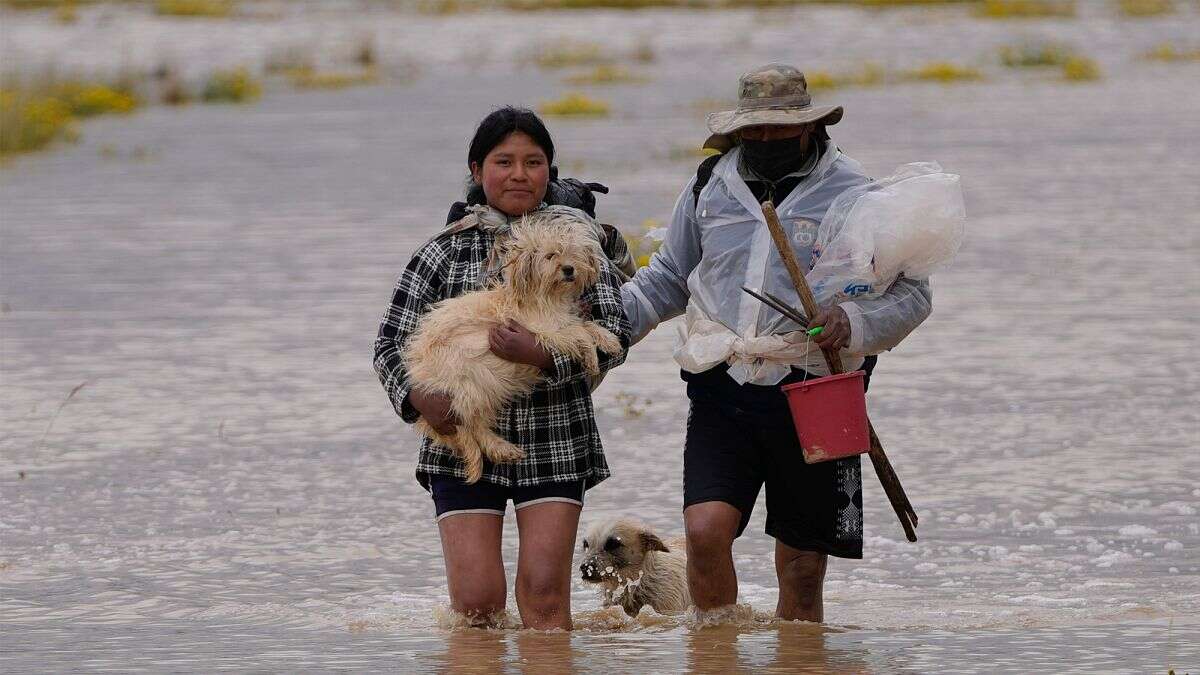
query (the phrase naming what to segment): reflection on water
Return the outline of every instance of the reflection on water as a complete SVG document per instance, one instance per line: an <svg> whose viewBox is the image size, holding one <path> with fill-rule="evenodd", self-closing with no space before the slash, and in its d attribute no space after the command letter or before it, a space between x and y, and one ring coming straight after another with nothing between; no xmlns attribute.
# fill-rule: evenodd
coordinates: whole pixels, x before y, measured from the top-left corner
<svg viewBox="0 0 1200 675"><path fill-rule="evenodd" d="M567 634L444 629L445 582L430 498L411 480L416 442L394 417L370 368L371 343L394 277L413 249L437 228L463 180L466 138L484 112L500 102L535 104L560 93L560 73L523 69L516 56L534 45L523 15L483 13L457 17L371 15L385 59L389 42L430 53L425 77L414 84L315 94L272 93L254 107L151 108L134 116L87 122L82 142L0 167L0 671L415 669L446 672L867 672L1192 671L1200 661L1198 388L1191 371L1200 316L1193 269L1200 228L1200 94L1196 64L1148 64L1135 57L1163 40L1185 41L1200 32L1197 12L1188 5L1172 18L1122 23L1090 2L1076 21L980 23L961 10L873 12L823 6L771 11L552 14L537 20L578 39L652 37L658 60L638 66L650 81L603 90L616 113L609 119L550 122L568 173L611 185L599 208L608 220L629 225L665 216L696 162L671 151L704 140L697 99L730 97L738 72L774 57L837 67L887 57L902 66L950 56L990 64L995 47L1033 35L1097 50L1106 78L1075 87L1042 74L988 69L991 82L953 87L919 84L820 93L847 107L834 138L878 176L907 161L934 159L963 176L972 223L956 268L935 279L936 308L930 321L881 362L872 383L871 414L921 516L920 543L906 543L870 473L865 477L866 559L831 562L825 596L830 628L774 623L774 570L761 506L734 552L748 617L737 625L700 628L646 611L635 619L601 608L595 590L577 584L571 597L578 631ZM686 407L667 325L643 342L596 393L597 416L615 477L590 492L582 520L635 515L666 536L680 534L682 430ZM225 58L222 23L155 22L156 33L90 23L91 5L74 28L55 27L44 14L5 14L4 53L52 58L51 48L86 30L130 45L129 58L149 61L164 41L195 60ZM262 35L353 33L361 16L300 11ZM455 60L500 28L514 35L485 67ZM151 146L144 160L112 159L101 149ZM504 557L514 569L512 513ZM68 392L88 382L53 419Z"/></svg>

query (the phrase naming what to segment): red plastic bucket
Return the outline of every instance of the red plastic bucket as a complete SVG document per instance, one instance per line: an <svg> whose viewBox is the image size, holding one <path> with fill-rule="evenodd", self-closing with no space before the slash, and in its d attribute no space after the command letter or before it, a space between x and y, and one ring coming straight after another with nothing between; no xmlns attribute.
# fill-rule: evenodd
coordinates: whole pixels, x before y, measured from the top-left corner
<svg viewBox="0 0 1200 675"><path fill-rule="evenodd" d="M802 448L805 463L814 463L833 460L869 452L870 444L862 371L855 371L782 386Z"/></svg>

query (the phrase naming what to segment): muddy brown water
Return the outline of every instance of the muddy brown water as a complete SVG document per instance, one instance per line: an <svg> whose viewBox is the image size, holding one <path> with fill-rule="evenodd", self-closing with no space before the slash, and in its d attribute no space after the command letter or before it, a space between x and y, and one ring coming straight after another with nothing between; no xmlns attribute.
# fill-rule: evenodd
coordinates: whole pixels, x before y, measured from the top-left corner
<svg viewBox="0 0 1200 675"><path fill-rule="evenodd" d="M825 6L776 11L422 15L370 5L362 12L286 4L275 20L195 22L154 18L127 7L86 6L77 25L57 26L44 14L2 13L4 63L155 63L164 53L196 69L252 61L298 40L332 59L368 31L385 62L422 64L417 81L311 94L276 88L254 106L150 107L132 116L88 121L81 140L0 167L0 669L10 672L86 670L431 670L441 672L1064 672L1196 672L1200 662L1199 379L1193 362L1200 311L1195 263L1200 229L1200 65L1144 63L1136 55L1166 40L1187 45L1200 31L1197 10L1136 22L1116 18L1105 3L1086 3L1073 20L983 23L960 9L872 12ZM697 159L678 150L704 140L702 111L731 96L737 73L772 57L836 71L874 60L902 69L938 59L978 65L990 78L976 85L905 84L822 93L848 110L834 138L877 176L906 161L935 160L964 177L970 218L967 242L954 268L935 278L935 314L899 348L883 356L868 396L872 417L921 517L919 544L907 544L869 468L865 470L866 558L830 564L824 626L773 623L774 582L761 505L735 550L743 607L730 625L702 628L646 611L636 621L601 607L593 590L574 584L575 633L451 630L432 504L412 478L416 440L393 415L371 369L371 343L394 278L415 247L437 227L463 182L465 147L475 122L495 104L535 104L572 88L522 60L547 36L593 41L617 56L649 43L657 59L632 65L648 82L587 90L611 103L613 115L597 120L550 120L564 172L611 185L600 212L635 231L645 218L665 219ZM583 521L634 514L669 536L681 532L681 442L687 407L668 323L639 345L596 394L599 423L615 477L589 493ZM1105 74L1098 83L1064 84L1051 73L1006 71L995 64L995 48L1025 39L1062 40L1097 58ZM511 510L504 556L516 560Z"/></svg>

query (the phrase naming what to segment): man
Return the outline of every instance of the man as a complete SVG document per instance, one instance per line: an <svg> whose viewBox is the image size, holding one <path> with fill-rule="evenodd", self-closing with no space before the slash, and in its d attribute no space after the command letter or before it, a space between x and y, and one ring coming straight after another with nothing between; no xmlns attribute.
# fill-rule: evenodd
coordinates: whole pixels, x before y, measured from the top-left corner
<svg viewBox="0 0 1200 675"><path fill-rule="evenodd" d="M775 561L780 590L776 614L781 618L823 621L822 589L828 556L862 558L862 505L859 457L805 465L780 385L829 374L819 348L839 348L847 371L873 367L874 355L895 346L931 313L929 283L901 278L879 299L843 303L822 309L808 324L825 327L822 334L810 341L798 325L741 291L743 286L768 291L798 308L802 305L774 246L759 205L772 200L800 264L812 263L818 226L834 198L847 189L870 182L859 164L841 153L825 131L843 117L841 106L813 107L803 74L792 66L769 64L741 77L738 109L708 115L708 147L724 153L705 162L678 198L664 243L645 268L621 288L636 343L660 322L687 312L684 339L675 354L691 399L684 453L684 510L688 547L688 586L697 609L707 610L735 603L738 591L731 544L745 529L762 484L766 483L766 533L776 539Z"/></svg>

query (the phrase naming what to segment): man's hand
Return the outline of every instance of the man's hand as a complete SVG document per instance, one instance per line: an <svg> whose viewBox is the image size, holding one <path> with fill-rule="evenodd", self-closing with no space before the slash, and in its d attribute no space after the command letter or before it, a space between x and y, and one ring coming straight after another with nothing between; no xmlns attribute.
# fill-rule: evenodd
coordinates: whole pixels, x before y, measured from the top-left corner
<svg viewBox="0 0 1200 675"><path fill-rule="evenodd" d="M489 334L489 348L492 353L504 360L531 365L546 370L552 369L554 363L553 358L545 348L538 344L534 335L519 323L511 320L504 325L493 327Z"/></svg>
<svg viewBox="0 0 1200 675"><path fill-rule="evenodd" d="M461 421L453 411L451 407L451 399L446 395L435 393L426 393L414 388L408 395L408 401L420 414L423 419L440 434L446 436L453 436L456 432L456 427Z"/></svg>
<svg viewBox="0 0 1200 675"><path fill-rule="evenodd" d="M820 310L809 322L809 328L823 325L823 331L813 339L821 349L840 349L845 347L849 344L851 336L851 328L847 314L841 307L835 306Z"/></svg>

